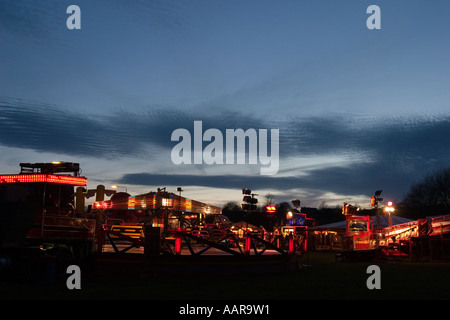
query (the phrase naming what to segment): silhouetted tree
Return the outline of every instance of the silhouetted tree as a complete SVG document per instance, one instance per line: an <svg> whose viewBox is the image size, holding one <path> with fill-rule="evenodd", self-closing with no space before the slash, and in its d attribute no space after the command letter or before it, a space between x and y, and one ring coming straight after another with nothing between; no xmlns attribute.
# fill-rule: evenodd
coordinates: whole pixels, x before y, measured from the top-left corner
<svg viewBox="0 0 450 320"><path fill-rule="evenodd" d="M230 201L225 204L222 208L222 214L223 214L229 218L232 222L237 222L242 220L245 214L245 210L244 212L241 207L238 203L234 201Z"/></svg>
<svg viewBox="0 0 450 320"><path fill-rule="evenodd" d="M345 216L342 213L342 208L338 206L332 207L327 207L326 204L321 204L319 209L315 208L302 208L302 212L306 213L309 218L315 219L315 225L321 225L340 221L345 220Z"/></svg>
<svg viewBox="0 0 450 320"><path fill-rule="evenodd" d="M268 193L264 196L265 198L265 205L273 204L274 200L274 196L270 193Z"/></svg>
<svg viewBox="0 0 450 320"><path fill-rule="evenodd" d="M278 226L285 225L286 221L286 216L287 212L293 210L293 209L290 203L288 202L280 202L278 205L277 213L276 218L276 225Z"/></svg>
<svg viewBox="0 0 450 320"><path fill-rule="evenodd" d="M450 168L447 168L438 170L427 175L418 183L412 185L408 193L403 200L401 205L403 210L408 217L418 218L432 215L449 214L450 212Z"/></svg>

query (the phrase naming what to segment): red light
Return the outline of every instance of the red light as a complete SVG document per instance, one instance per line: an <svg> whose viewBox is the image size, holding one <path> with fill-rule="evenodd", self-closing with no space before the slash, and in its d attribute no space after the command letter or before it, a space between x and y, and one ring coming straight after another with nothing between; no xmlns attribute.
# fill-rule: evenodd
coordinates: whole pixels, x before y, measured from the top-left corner
<svg viewBox="0 0 450 320"><path fill-rule="evenodd" d="M393 202L392 201L388 201L387 204L387 206L392 206L393 204Z"/></svg>
<svg viewBox="0 0 450 320"><path fill-rule="evenodd" d="M275 213L276 211L276 207L274 206L266 206L266 212L269 213Z"/></svg>
<svg viewBox="0 0 450 320"><path fill-rule="evenodd" d="M87 184L87 179L83 177L63 176L59 175L43 174L18 174L16 175L0 175L0 183L41 183L39 182L50 183L65 184L78 186L82 186Z"/></svg>
<svg viewBox="0 0 450 320"><path fill-rule="evenodd" d="M102 204L99 202L94 202L93 204L93 208L94 206L97 210L98 209L102 207Z"/></svg>
<svg viewBox="0 0 450 320"><path fill-rule="evenodd" d="M248 235L245 237L244 244L244 250L246 254L249 254L251 247L251 239Z"/></svg>
<svg viewBox="0 0 450 320"><path fill-rule="evenodd" d="M288 241L288 249L289 253L293 253L294 251L294 242L292 234L293 233L289 234Z"/></svg>

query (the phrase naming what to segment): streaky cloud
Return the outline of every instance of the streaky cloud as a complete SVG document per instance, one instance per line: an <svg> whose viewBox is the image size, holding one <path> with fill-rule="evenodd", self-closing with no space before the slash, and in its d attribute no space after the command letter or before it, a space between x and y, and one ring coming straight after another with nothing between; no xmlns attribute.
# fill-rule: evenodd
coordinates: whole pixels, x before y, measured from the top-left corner
<svg viewBox="0 0 450 320"><path fill-rule="evenodd" d="M158 149L158 159L163 159L165 151L170 167L170 151L175 145L170 139L172 131L178 128L193 129L194 120L202 120L205 128L216 128L223 131L229 128L280 128L280 173L283 172L283 159L289 158L289 175L283 174L272 177L256 177L251 174L235 175L236 171L230 168L227 175L174 175L146 173L123 175L123 183L145 185L184 184L226 188L239 188L250 183L259 188L285 189L302 187L325 190L331 192L366 192L370 189L389 184L397 194L405 194L407 188L421 176L431 170L448 166L450 155L450 115L439 115L400 117L393 119L372 119L346 114L329 114L322 116L289 117L282 121L274 121L241 112L228 114L224 111L196 113L171 106L151 106L114 110L106 114L91 112L87 114L48 104L4 97L0 101L0 145L28 149L40 152L53 152L66 155L93 157L100 160L118 162L128 157L150 159ZM320 159L335 154L337 159L358 159L337 164L332 162L325 165L303 167L302 162L305 157ZM154 169L158 170L159 163L154 163Z"/></svg>

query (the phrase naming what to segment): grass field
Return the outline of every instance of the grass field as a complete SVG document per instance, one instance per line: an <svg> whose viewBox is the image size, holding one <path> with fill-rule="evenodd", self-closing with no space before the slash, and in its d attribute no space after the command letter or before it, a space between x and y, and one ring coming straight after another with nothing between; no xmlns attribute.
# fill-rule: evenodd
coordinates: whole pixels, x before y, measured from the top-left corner
<svg viewBox="0 0 450 320"><path fill-rule="evenodd" d="M194 276L162 276L154 275L150 277L114 276L96 278L82 277L81 290L68 290L65 285L12 283L0 283L0 300L29 299L38 300L55 299L81 299L85 300L114 299L124 300L128 299L163 300L300 300L371 300L375 299L390 300L423 300L450 299L450 263L412 262L393 262L381 261L376 263L336 261L334 252L309 252L303 259L304 268L298 271L263 275L259 274ZM368 289L366 283L368 278L367 267L372 264L379 265L381 272L381 289Z"/></svg>

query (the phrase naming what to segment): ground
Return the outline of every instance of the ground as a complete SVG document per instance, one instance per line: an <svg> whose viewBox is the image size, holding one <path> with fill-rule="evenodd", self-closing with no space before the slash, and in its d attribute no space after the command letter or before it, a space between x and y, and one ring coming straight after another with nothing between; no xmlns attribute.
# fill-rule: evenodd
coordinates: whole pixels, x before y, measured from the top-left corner
<svg viewBox="0 0 450 320"><path fill-rule="evenodd" d="M74 299L93 300L105 299L122 300L132 299L155 300L198 300L251 300L255 301L284 300L371 300L375 299L390 300L421 300L450 299L450 262L404 262L396 261L356 262L336 261L336 252L311 252L303 256L303 267L300 271L270 274L214 275L204 276L150 275L146 277L138 276L112 276L94 277L83 275L80 290L70 290L63 284L46 284L14 283L7 281L0 282L0 299L4 301L29 299L36 300ZM380 267L380 289L368 289L366 282L371 275L367 271L367 267L374 264Z"/></svg>

